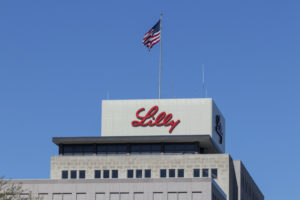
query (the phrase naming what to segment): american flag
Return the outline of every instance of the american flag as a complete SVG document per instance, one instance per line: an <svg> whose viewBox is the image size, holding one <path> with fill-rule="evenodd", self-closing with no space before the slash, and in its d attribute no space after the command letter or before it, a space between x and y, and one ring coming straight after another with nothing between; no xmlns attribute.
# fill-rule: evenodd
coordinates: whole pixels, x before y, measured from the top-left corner
<svg viewBox="0 0 300 200"><path fill-rule="evenodd" d="M159 42L160 42L161 31L160 28L160 20L144 35L143 44L148 48L149 52L150 50L153 46Z"/></svg>

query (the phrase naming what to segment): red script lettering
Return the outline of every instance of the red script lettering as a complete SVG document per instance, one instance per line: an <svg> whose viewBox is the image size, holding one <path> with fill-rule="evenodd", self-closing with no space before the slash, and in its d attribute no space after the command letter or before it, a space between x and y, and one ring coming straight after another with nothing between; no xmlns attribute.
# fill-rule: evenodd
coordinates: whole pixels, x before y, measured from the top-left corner
<svg viewBox="0 0 300 200"><path fill-rule="evenodd" d="M174 129L180 122L180 120L174 121L173 119L172 121L173 115L174 114L166 114L166 112L162 112L155 116L157 113L159 109L158 106L153 106L146 114L145 116L141 116L140 113L146 110L144 109L146 108L141 108L136 112L136 116L138 120L132 121L132 125L133 127L137 127L140 126L145 127L150 126L148 127L159 126L157 127L164 126L171 126L171 128L169 130L170 135Z"/></svg>

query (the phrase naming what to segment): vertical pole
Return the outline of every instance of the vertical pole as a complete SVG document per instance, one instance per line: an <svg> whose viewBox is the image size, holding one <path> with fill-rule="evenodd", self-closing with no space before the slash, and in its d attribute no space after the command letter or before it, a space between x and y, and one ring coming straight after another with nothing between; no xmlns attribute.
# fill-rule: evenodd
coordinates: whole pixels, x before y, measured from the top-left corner
<svg viewBox="0 0 300 200"><path fill-rule="evenodd" d="M203 99L205 96L205 82L204 69L204 64L202 64L202 93Z"/></svg>
<svg viewBox="0 0 300 200"><path fill-rule="evenodd" d="M160 100L161 96L161 77L162 61L162 13L160 13L160 55L159 70L159 96L158 94Z"/></svg>

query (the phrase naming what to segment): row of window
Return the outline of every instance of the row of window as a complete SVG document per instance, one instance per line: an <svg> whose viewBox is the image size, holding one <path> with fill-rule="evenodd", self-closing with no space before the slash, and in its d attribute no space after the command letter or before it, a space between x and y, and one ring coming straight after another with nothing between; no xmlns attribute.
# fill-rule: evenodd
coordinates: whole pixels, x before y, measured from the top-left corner
<svg viewBox="0 0 300 200"><path fill-rule="evenodd" d="M108 154L149 154L172 153L201 153L201 149L198 143L145 143L143 144L66 144L60 145L59 149L59 153L63 155L88 155L101 154L99 155Z"/></svg>
<svg viewBox="0 0 300 200"><path fill-rule="evenodd" d="M77 170L71 170L70 173L70 178L73 179L77 179L77 174ZM62 179L68 179L69 175L69 172L67 170L63 170L62 173ZM79 173L79 178L81 179L85 179L85 170L80 170L78 171Z"/></svg>
<svg viewBox="0 0 300 200"><path fill-rule="evenodd" d="M213 178L217 178L218 176L218 172L217 168L212 168L211 171L211 177ZM209 170L208 168L204 168L203 170L202 168L202 177L209 177ZM194 169L193 172L193 177L200 177L200 169Z"/></svg>
<svg viewBox="0 0 300 200"><path fill-rule="evenodd" d="M160 178L176 178L174 177L183 178L184 176L184 169L160 169ZM151 169L143 169L145 170L139 169L134 170L132 169L128 169L127 172L127 178L151 178ZM118 170L94 170L94 177L95 179L104 178L118 178ZM70 173L70 178L73 179L77 179L77 177L80 179L85 179L85 170L71 170ZM216 168L212 168L211 171L211 177L213 178L217 178L218 176L218 171ZM208 168L204 168L203 170L202 168L202 175L201 177L209 177L209 170ZM193 177L200 177L201 172L201 170L199 169L193 169ZM62 174L62 179L68 179L69 177L69 171L63 169Z"/></svg>

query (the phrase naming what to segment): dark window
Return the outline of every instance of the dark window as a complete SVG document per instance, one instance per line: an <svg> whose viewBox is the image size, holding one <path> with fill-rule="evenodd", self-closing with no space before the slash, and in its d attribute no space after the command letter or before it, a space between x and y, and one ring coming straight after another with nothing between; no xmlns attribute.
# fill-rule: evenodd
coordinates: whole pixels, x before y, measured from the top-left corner
<svg viewBox="0 0 300 200"><path fill-rule="evenodd" d="M127 170L127 178L133 178L133 172L135 171L131 170Z"/></svg>
<svg viewBox="0 0 300 200"><path fill-rule="evenodd" d="M128 153L128 151L127 144L101 144L97 146L97 154L123 154Z"/></svg>
<svg viewBox="0 0 300 200"><path fill-rule="evenodd" d="M94 145L83 145L76 144L72 145L64 145L63 150L64 148L63 153L65 155L90 155L94 153Z"/></svg>
<svg viewBox="0 0 300 200"><path fill-rule="evenodd" d="M160 177L162 178L166 178L166 169L160 169Z"/></svg>
<svg viewBox="0 0 300 200"><path fill-rule="evenodd" d="M73 155L82 155L83 154L82 151L82 146L80 145L74 145L73 148Z"/></svg>
<svg viewBox="0 0 300 200"><path fill-rule="evenodd" d="M107 145L97 145L97 154L106 154L107 153L106 146Z"/></svg>
<svg viewBox="0 0 300 200"><path fill-rule="evenodd" d="M208 172L209 174L208 168L207 170L206 168L202 170L202 177L208 177Z"/></svg>
<svg viewBox="0 0 300 200"><path fill-rule="evenodd" d="M136 172L136 178L142 178L142 170L141 169L137 169Z"/></svg>
<svg viewBox="0 0 300 200"><path fill-rule="evenodd" d="M79 173L79 178L81 179L85 179L85 170L80 170Z"/></svg>
<svg viewBox="0 0 300 200"><path fill-rule="evenodd" d="M109 170L103 170L103 178L109 178Z"/></svg>
<svg viewBox="0 0 300 200"><path fill-rule="evenodd" d="M160 153L161 151L161 144L132 144L131 147L131 153L135 154L139 154L156 153Z"/></svg>
<svg viewBox="0 0 300 200"><path fill-rule="evenodd" d="M184 169L178 169L178 177L184 177Z"/></svg>
<svg viewBox="0 0 300 200"><path fill-rule="evenodd" d="M71 145L64 145L63 148L63 154L66 155L72 155L73 153L73 149Z"/></svg>
<svg viewBox="0 0 300 200"><path fill-rule="evenodd" d="M163 152L168 153L194 153L199 151L199 147L197 143L146 143L142 144L69 144L61 145L59 153L65 155L91 155L95 153L100 154L124 154L128 153L139 154L155 154Z"/></svg>
<svg viewBox="0 0 300 200"><path fill-rule="evenodd" d="M175 169L169 169L169 178L174 178L175 176Z"/></svg>
<svg viewBox="0 0 300 200"><path fill-rule="evenodd" d="M123 154L127 153L128 149L126 144L114 144L110 145L107 145L107 153L110 154Z"/></svg>
<svg viewBox="0 0 300 200"><path fill-rule="evenodd" d="M112 170L112 178L118 178L118 170Z"/></svg>
<svg viewBox="0 0 300 200"><path fill-rule="evenodd" d="M161 153L162 151L162 145L160 144L152 144L151 147L151 153Z"/></svg>
<svg viewBox="0 0 300 200"><path fill-rule="evenodd" d="M101 170L95 170L94 173L94 177L97 178L101 178Z"/></svg>
<svg viewBox="0 0 300 200"><path fill-rule="evenodd" d="M68 171L64 170L63 172L62 170L62 179L68 179Z"/></svg>
<svg viewBox="0 0 300 200"><path fill-rule="evenodd" d="M169 143L165 144L165 153L195 153L196 149L196 147L194 143L170 143L168 144Z"/></svg>
<svg viewBox="0 0 300 200"><path fill-rule="evenodd" d="M76 179L77 177L77 171L75 170L71 170L71 179Z"/></svg>
<svg viewBox="0 0 300 200"><path fill-rule="evenodd" d="M84 155L92 155L94 152L94 145L83 145L82 147L82 151Z"/></svg>
<svg viewBox="0 0 300 200"><path fill-rule="evenodd" d="M151 145L147 144L135 144L131 145L131 152L134 153L142 153L151 152Z"/></svg>
<svg viewBox="0 0 300 200"><path fill-rule="evenodd" d="M212 178L217 178L218 176L218 170L216 168L212 168L214 169L211 169L211 174Z"/></svg>
<svg viewBox="0 0 300 200"><path fill-rule="evenodd" d="M194 169L193 172L193 177L200 177L200 169Z"/></svg>
<svg viewBox="0 0 300 200"><path fill-rule="evenodd" d="M146 169L145 172L145 178L151 178L151 170L150 169Z"/></svg>

